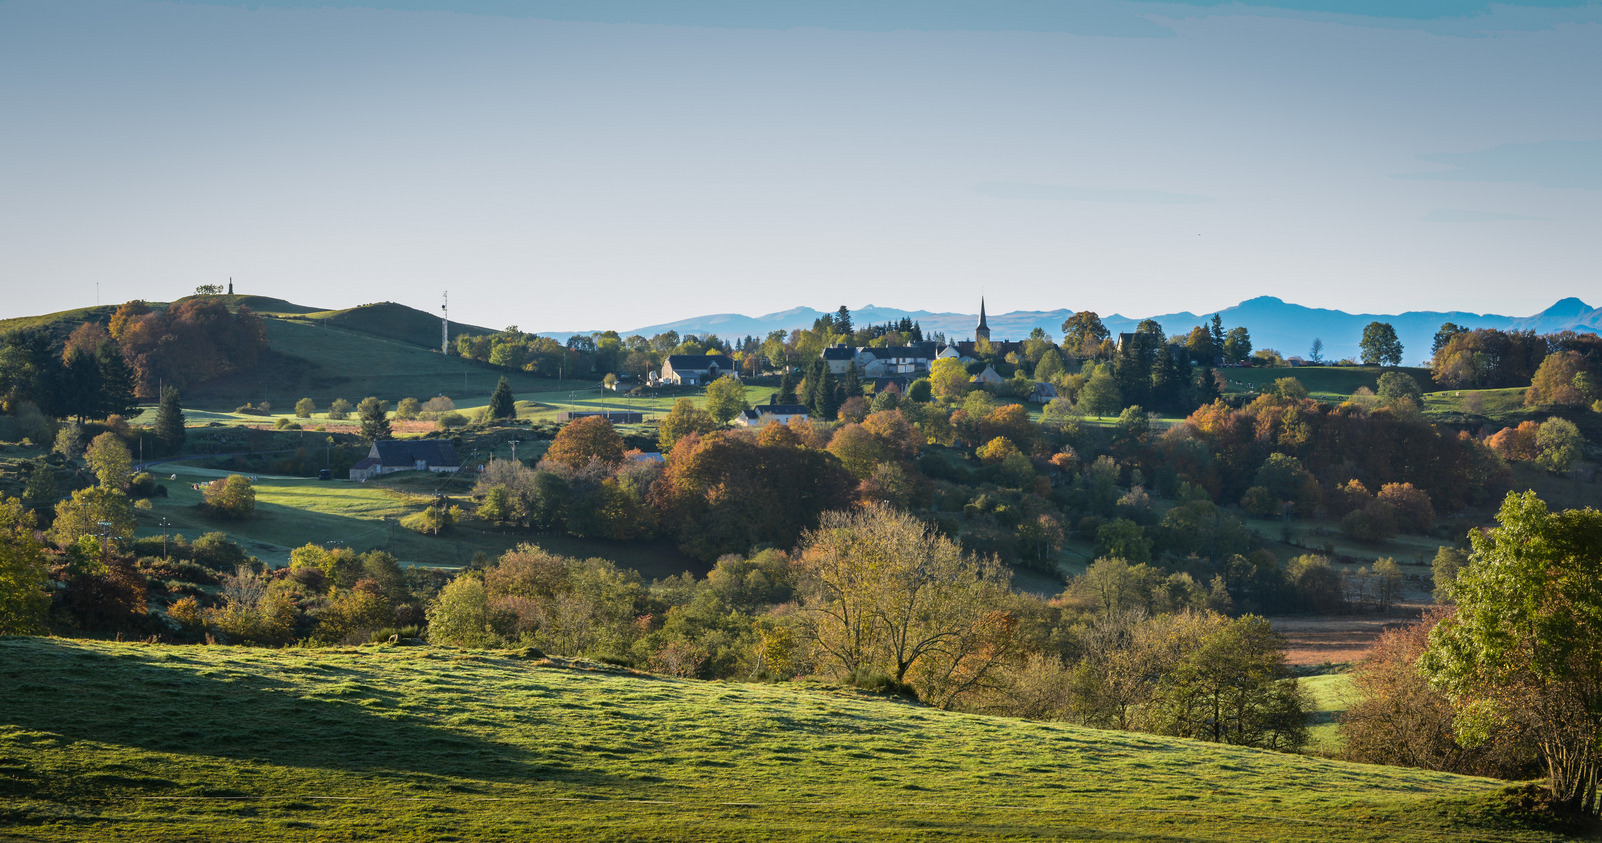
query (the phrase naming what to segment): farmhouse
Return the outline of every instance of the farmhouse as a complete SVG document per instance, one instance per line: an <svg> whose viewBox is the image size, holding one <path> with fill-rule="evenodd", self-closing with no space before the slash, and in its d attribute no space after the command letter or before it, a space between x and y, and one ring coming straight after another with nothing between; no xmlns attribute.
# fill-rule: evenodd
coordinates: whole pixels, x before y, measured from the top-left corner
<svg viewBox="0 0 1602 843"><path fill-rule="evenodd" d="M461 468L461 462L451 442L445 440L426 439L422 440L383 440L374 442L367 457L350 468L350 480L364 481L379 475L403 471L455 472Z"/></svg>
<svg viewBox="0 0 1602 843"><path fill-rule="evenodd" d="M771 422L787 424L794 419L807 420L808 416L807 407L800 405L769 404L756 406L744 411L734 418L735 423L747 427L759 428Z"/></svg>
<svg viewBox="0 0 1602 843"><path fill-rule="evenodd" d="M726 374L732 374L738 377L737 366L730 358L720 355L670 355L663 365L660 378L661 382L679 385L702 385L707 384Z"/></svg>
<svg viewBox="0 0 1602 843"><path fill-rule="evenodd" d="M830 373L837 375L844 374L849 366L856 362L859 354L858 350L844 345L834 345L823 349L822 357Z"/></svg>

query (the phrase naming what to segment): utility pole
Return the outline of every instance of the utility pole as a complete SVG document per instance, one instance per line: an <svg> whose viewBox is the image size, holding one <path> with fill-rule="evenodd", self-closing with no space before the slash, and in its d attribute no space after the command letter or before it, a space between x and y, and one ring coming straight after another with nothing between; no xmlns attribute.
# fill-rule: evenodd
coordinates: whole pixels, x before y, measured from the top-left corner
<svg viewBox="0 0 1602 843"><path fill-rule="evenodd" d="M170 523L168 519L164 517L161 522L161 525L163 529L163 558L168 559L168 530Z"/></svg>
<svg viewBox="0 0 1602 843"><path fill-rule="evenodd" d="M448 290L442 294L442 343L441 350L442 354L448 355L449 351L449 342L448 297Z"/></svg>

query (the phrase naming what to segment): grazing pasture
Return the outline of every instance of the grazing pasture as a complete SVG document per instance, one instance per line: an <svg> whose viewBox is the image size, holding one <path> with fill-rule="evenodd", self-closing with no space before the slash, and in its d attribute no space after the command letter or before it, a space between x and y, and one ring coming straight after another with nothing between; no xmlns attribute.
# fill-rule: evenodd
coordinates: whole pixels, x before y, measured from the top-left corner
<svg viewBox="0 0 1602 843"><path fill-rule="evenodd" d="M575 840L1104 839L1258 841L1554 841L1568 838L1517 819L1500 782L1415 770L1370 766L1145 735L955 713L815 685L722 683L660 678L597 665L546 660L529 651L467 651L422 647L273 650L12 638L0 643L0 832L29 840Z"/></svg>

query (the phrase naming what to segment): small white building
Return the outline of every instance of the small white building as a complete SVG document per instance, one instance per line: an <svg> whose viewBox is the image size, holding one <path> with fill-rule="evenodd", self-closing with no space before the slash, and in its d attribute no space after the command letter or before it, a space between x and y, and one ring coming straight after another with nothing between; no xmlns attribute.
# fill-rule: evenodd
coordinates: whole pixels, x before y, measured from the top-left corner
<svg viewBox="0 0 1602 843"><path fill-rule="evenodd" d="M702 385L710 383L723 375L733 375L738 378L738 367L731 358L721 355L671 355L664 361L659 382L677 385Z"/></svg>
<svg viewBox="0 0 1602 843"><path fill-rule="evenodd" d="M735 417L734 422L742 427L759 428L774 422L787 424L794 420L808 420L808 412L806 407L801 405L786 405L770 404L768 405L758 405L744 411Z"/></svg>

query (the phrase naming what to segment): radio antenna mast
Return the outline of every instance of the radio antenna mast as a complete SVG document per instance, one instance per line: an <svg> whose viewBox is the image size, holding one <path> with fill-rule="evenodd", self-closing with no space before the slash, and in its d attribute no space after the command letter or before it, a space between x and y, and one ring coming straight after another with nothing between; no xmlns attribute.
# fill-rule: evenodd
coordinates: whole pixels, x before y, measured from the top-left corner
<svg viewBox="0 0 1602 843"><path fill-rule="evenodd" d="M441 352L448 355L449 349L448 290L442 294L442 339Z"/></svg>

